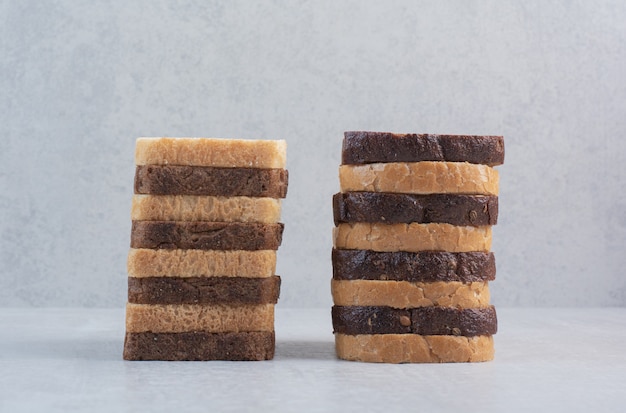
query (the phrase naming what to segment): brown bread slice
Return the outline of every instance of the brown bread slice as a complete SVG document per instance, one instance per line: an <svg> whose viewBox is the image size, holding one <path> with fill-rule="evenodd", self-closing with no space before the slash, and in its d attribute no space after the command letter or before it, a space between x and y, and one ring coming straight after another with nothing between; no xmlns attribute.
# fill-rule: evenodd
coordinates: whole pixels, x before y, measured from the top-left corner
<svg viewBox="0 0 626 413"><path fill-rule="evenodd" d="M286 142L282 140L252 140L208 138L138 138L136 142L135 161L136 165L172 165L211 166L235 168L239 167L256 168L285 168L286 162Z"/></svg>
<svg viewBox="0 0 626 413"><path fill-rule="evenodd" d="M131 248L172 249L232 250L277 250L282 241L283 224L237 223L209 222L153 221L133 221L131 232Z"/></svg>
<svg viewBox="0 0 626 413"><path fill-rule="evenodd" d="M225 168L194 166L155 165L140 166L136 168L134 188L136 194L167 195L225 196L227 197L236 196L282 198L286 196L288 184L288 172L284 169L232 168Z"/></svg>
<svg viewBox="0 0 626 413"><path fill-rule="evenodd" d="M384 132L349 131L344 133L342 164L360 164L373 163L435 161L466 162L494 166L504 163L504 140L502 136L443 135L431 134L399 134Z"/></svg>
<svg viewBox="0 0 626 413"><path fill-rule="evenodd" d="M133 277L239 277L253 278L270 277L276 273L276 250L247 251L201 250L182 250L178 249L170 250L138 249L130 248L127 263L128 276Z"/></svg>
<svg viewBox="0 0 626 413"><path fill-rule="evenodd" d="M280 221L281 201L273 198L197 196L187 195L134 195L132 199L131 220L183 221L247 222L274 223Z"/></svg>
<svg viewBox="0 0 626 413"><path fill-rule="evenodd" d="M267 278L210 277L202 277L184 278L172 277L128 278L128 302L142 304L274 304L278 301L280 289L280 277L275 276Z"/></svg>
<svg viewBox="0 0 626 413"><path fill-rule="evenodd" d="M134 333L139 332L168 333L202 331L214 333L227 332L262 331L274 331L274 304L253 304L235 305L215 304L207 305L193 304L165 305L139 304L127 303L126 310L126 331Z"/></svg>
<svg viewBox="0 0 626 413"><path fill-rule="evenodd" d="M488 166L456 162L431 162L426 161L414 163L379 163L363 165L343 165L339 167L340 192L380 192L426 194L444 193L498 195L499 176L498 171Z"/></svg>
<svg viewBox="0 0 626 413"><path fill-rule="evenodd" d="M497 332L497 321L495 308L491 306L483 308L465 308L461 309L446 307L423 307L407 309L397 309L389 307L373 306L333 306L332 311L333 328L335 333L356 335L361 334L405 334L471 336L492 335Z"/></svg>
<svg viewBox="0 0 626 413"><path fill-rule="evenodd" d="M494 253L488 252L462 252L458 253L439 251L403 252L380 252L368 250L350 250L332 249L333 278L337 280L385 280L419 282L434 282L441 281L452 282L456 281L466 283L471 282L490 281L495 279L496 269Z"/></svg>
<svg viewBox="0 0 626 413"><path fill-rule="evenodd" d="M345 223L333 228L334 247L341 249L349 249L370 250L388 252L399 251L416 252L425 250L459 252L480 251L490 251L492 235L490 226L475 227L465 226L456 226L441 223L421 224L414 223L406 224L358 223Z"/></svg>
<svg viewBox="0 0 626 413"><path fill-rule="evenodd" d="M336 350L337 356L342 359L353 361L387 363L438 363L461 362L480 362L492 360L494 356L493 336L476 336L472 337L437 335L431 336L412 334L353 335L335 334Z"/></svg>
<svg viewBox="0 0 626 413"><path fill-rule="evenodd" d="M466 308L483 308L489 306L490 294L487 282L462 283L458 282L436 282L430 283L398 281L381 281L359 280L350 281L342 280L331 280L331 290L334 304L338 306L383 306L395 308L410 308L432 306Z"/></svg>
<svg viewBox="0 0 626 413"><path fill-rule="evenodd" d="M446 194L436 194L424 195L369 192L336 193L333 198L333 205L335 225L348 222L421 223L445 223L462 226L476 226L493 225L497 224L498 206L498 196Z"/></svg>
<svg viewBox="0 0 626 413"><path fill-rule="evenodd" d="M124 347L123 359L128 360L206 361L211 360L253 361L268 360L273 359L275 348L275 332L269 332L208 333L195 331L197 332L169 333L126 333Z"/></svg>

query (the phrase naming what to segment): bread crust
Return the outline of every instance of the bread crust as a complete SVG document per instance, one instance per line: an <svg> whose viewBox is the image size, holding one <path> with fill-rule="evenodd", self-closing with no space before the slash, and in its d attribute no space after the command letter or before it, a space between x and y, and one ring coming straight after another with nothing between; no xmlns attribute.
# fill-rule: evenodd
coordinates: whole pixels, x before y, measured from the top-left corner
<svg viewBox="0 0 626 413"><path fill-rule="evenodd" d="M474 282L470 283L452 282L436 282L426 283L420 282L356 280L352 281L340 280L331 280L331 290L334 304L340 306L386 306L396 308L408 308L432 306L467 308L484 308L489 306L490 294L487 282Z"/></svg>
<svg viewBox="0 0 626 413"><path fill-rule="evenodd" d="M132 333L142 332L165 333L173 333L199 331L214 333L227 332L268 331L274 331L274 304L244 305L226 305L222 304L210 305L183 304L179 305L160 305L127 303L126 310L126 331Z"/></svg>
<svg viewBox="0 0 626 413"><path fill-rule="evenodd" d="M128 277L241 277L252 278L271 277L276 273L276 250L245 251L205 250L182 250L178 249L170 250L139 249L131 248L128 255L127 264Z"/></svg>
<svg viewBox="0 0 626 413"><path fill-rule="evenodd" d="M477 195L498 195L498 188L499 178L498 171L486 165L480 165L463 162L435 162L425 161L413 163L377 163L362 165L341 165L339 169L340 188L342 193L356 191L401 193L418 194L439 194L443 193Z"/></svg>
<svg viewBox="0 0 626 413"><path fill-rule="evenodd" d="M439 335L435 336L425 336L413 334L354 335L335 334L336 352L338 357L345 360L366 362L385 363L434 363L467 362L480 362L493 360L495 351L492 336L480 336L468 337Z"/></svg>
<svg viewBox="0 0 626 413"><path fill-rule="evenodd" d="M342 152L342 164L361 164L383 162L449 161L456 162L468 162L493 166L502 164L504 160L504 140L502 136L456 135L421 134L402 134L383 132L349 131L344 133Z"/></svg>
<svg viewBox="0 0 626 413"><path fill-rule="evenodd" d="M264 168L285 168L286 162L286 140L251 140L207 138L144 138L137 138L135 153L135 165L180 165L199 166Z"/></svg>
<svg viewBox="0 0 626 413"><path fill-rule="evenodd" d="M231 360L252 361L269 360L273 358L275 349L275 332L208 333L204 332L164 333L146 333L126 333L123 356L124 360L152 360L185 361Z"/></svg>
<svg viewBox="0 0 626 413"><path fill-rule="evenodd" d="M398 251L415 252L428 250L433 251L463 252L478 251L489 252L491 245L492 234L490 226L473 227L469 226L457 226L439 223L421 224L413 223L409 224L349 223L343 223L333 229L333 235L334 247L340 249L347 249L370 250L386 252L394 252Z"/></svg>
<svg viewBox="0 0 626 413"><path fill-rule="evenodd" d="M273 198L196 196L186 195L136 195L132 197L131 220L168 221L202 221L275 223L280 220L281 206L281 201Z"/></svg>

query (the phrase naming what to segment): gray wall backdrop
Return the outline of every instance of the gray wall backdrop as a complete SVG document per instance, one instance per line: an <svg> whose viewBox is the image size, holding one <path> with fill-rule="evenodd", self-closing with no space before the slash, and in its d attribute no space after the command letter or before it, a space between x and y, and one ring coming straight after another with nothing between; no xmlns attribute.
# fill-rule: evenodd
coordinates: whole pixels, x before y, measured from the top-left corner
<svg viewBox="0 0 626 413"><path fill-rule="evenodd" d="M0 1L0 306L123 306L126 299L125 259L129 244L134 145L137 136L196 136L287 139L290 190L282 212L286 228L277 271L283 278L281 307L330 307L331 195L338 190L337 174L343 130L484 134L504 134L507 153L501 172L500 221L493 234L499 274L492 286L492 300L498 306L626 306L626 139L626 2L622 1L265 1L5 1Z"/></svg>

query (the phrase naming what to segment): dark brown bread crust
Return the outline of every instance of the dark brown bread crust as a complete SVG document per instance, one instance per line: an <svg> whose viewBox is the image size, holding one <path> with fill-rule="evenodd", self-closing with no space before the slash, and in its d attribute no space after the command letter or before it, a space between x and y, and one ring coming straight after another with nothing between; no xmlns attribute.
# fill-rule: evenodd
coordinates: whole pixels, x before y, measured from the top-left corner
<svg viewBox="0 0 626 413"><path fill-rule="evenodd" d="M339 280L384 280L418 282L473 282L490 281L495 279L496 267L494 254L490 252L463 252L459 253L432 251L424 251L415 253L407 252L378 252L367 250L350 250L332 249L333 278Z"/></svg>
<svg viewBox="0 0 626 413"><path fill-rule="evenodd" d="M490 166L501 165L504 161L504 141L502 136L477 136L455 135L417 134L397 134L381 132L348 131L344 133L342 156L342 164L355 164L403 162L437 161L460 162L467 162L477 164L485 164Z"/></svg>
<svg viewBox="0 0 626 413"><path fill-rule="evenodd" d="M218 360L248 360L252 361L269 360L274 357L275 345L275 332L208 333L204 332L170 333L147 333L126 333L123 356L124 360L159 360L176 361L193 360L197 361Z"/></svg>
<svg viewBox="0 0 626 413"><path fill-rule="evenodd" d="M403 334L471 336L492 335L497 332L497 320L495 307L463 309L444 307L423 307L404 310L385 307L339 306L333 306L332 313L334 332L351 335L366 334Z"/></svg>
<svg viewBox="0 0 626 413"><path fill-rule="evenodd" d="M277 250L282 241L283 224L239 223L209 222L199 221L193 222L171 221L133 221L131 232L131 248L164 249L190 249L213 250Z"/></svg>
<svg viewBox="0 0 626 413"><path fill-rule="evenodd" d="M288 185L288 172L284 169L234 168L204 167L198 166L146 165L136 167L134 190L136 194L171 195L237 196L285 198Z"/></svg>
<svg viewBox="0 0 626 413"><path fill-rule="evenodd" d="M414 223L445 223L462 226L476 226L493 225L497 224L498 208L498 196L442 194L423 195L371 192L349 192L335 194L333 200L334 220L335 224L355 222Z"/></svg>
<svg viewBox="0 0 626 413"><path fill-rule="evenodd" d="M275 276L266 278L214 277L192 277L188 278L170 277L128 278L128 302L140 304L272 304L277 303L280 290L280 277Z"/></svg>

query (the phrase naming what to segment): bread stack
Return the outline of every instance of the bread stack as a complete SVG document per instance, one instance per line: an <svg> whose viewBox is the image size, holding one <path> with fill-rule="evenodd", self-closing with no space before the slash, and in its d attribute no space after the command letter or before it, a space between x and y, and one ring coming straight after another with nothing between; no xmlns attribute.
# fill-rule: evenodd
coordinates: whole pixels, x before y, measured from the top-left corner
<svg viewBox="0 0 626 413"><path fill-rule="evenodd" d="M339 175L341 191L333 199L335 225L334 234L332 295L334 300L332 315L338 357L347 360L396 363L419 362L469 362L492 360L494 352L492 335L498 330L495 309L490 304L488 281L495 279L495 262L491 247L491 226L496 224L498 211L498 172L491 167L504 163L504 138L496 136L416 135L367 132L345 132Z"/></svg>
<svg viewBox="0 0 626 413"><path fill-rule="evenodd" d="M276 252L282 240L283 224L279 223L281 203L287 192L288 175L285 169L286 145L285 141L259 141L194 138L139 138L136 144L135 193L132 204L131 248L128 259L128 296L124 360L261 360L273 358L275 345L274 324L274 306L279 296L280 278L275 276Z"/></svg>

